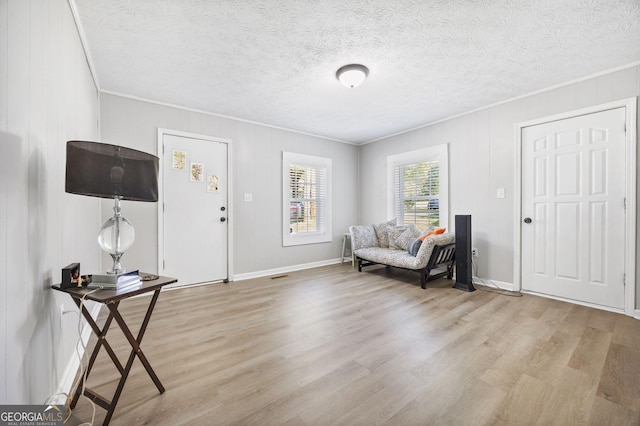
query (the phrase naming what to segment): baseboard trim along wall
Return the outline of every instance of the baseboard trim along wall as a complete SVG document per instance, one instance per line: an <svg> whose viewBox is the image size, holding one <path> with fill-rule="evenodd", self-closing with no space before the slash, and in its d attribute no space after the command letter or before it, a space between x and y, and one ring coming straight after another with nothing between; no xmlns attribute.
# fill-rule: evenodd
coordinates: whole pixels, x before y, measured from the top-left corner
<svg viewBox="0 0 640 426"><path fill-rule="evenodd" d="M493 288L497 287L501 290L514 291L514 287L513 283L502 282L489 279L481 278L473 275L472 279L474 284L481 285L488 287L493 287Z"/></svg>
<svg viewBox="0 0 640 426"><path fill-rule="evenodd" d="M233 281L238 281L245 280L273 275L277 275L285 273L298 271L308 269L336 264L341 262L341 258L336 258L327 260L295 265L253 272L234 275L232 282Z"/></svg>

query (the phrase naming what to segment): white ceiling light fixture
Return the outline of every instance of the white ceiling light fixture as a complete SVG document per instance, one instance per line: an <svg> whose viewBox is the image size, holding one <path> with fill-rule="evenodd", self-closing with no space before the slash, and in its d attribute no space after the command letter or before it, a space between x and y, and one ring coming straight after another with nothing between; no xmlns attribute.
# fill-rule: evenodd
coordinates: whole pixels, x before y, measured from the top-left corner
<svg viewBox="0 0 640 426"><path fill-rule="evenodd" d="M345 86L350 88L354 88L360 85L365 79L368 75L369 71L367 67L363 65L357 64L350 64L342 67L337 70L336 75L337 79Z"/></svg>

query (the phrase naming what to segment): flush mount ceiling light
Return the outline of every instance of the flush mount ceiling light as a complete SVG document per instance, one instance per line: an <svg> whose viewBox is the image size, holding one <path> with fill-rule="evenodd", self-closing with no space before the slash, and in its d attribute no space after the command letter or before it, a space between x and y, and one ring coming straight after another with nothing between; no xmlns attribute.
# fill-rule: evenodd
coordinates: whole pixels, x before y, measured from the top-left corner
<svg viewBox="0 0 640 426"><path fill-rule="evenodd" d="M337 70L336 75L337 79L345 86L350 88L354 88L360 85L365 79L368 75L369 71L368 68L363 65L357 64L350 64L344 66Z"/></svg>

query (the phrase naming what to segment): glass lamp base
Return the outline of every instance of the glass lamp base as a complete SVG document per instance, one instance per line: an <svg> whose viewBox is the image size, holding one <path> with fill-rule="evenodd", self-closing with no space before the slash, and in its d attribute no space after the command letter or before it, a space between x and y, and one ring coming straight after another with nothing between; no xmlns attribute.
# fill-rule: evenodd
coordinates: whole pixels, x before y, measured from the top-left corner
<svg viewBox="0 0 640 426"><path fill-rule="evenodd" d="M119 274L127 271L121 265L120 260L126 250L132 246L135 240L135 232L131 223L125 218L120 215L120 200L116 198L116 202L114 208L114 216L108 219L101 227L98 237L98 242L101 248L113 258L113 267L106 273L113 274Z"/></svg>

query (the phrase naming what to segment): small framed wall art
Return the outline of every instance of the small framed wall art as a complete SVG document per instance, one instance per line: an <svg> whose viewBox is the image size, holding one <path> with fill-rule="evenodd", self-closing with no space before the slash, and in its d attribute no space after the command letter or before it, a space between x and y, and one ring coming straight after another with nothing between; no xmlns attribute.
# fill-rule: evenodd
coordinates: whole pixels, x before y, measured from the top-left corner
<svg viewBox="0 0 640 426"><path fill-rule="evenodd" d="M207 192L214 193L220 192L219 191L219 177L216 175L208 175L207 178Z"/></svg>
<svg viewBox="0 0 640 426"><path fill-rule="evenodd" d="M195 182L204 182L204 165L201 163L191 163L191 168L190 181Z"/></svg>
<svg viewBox="0 0 640 426"><path fill-rule="evenodd" d="M186 169L186 151L174 150L172 152L172 169L174 170L178 170L185 171Z"/></svg>

